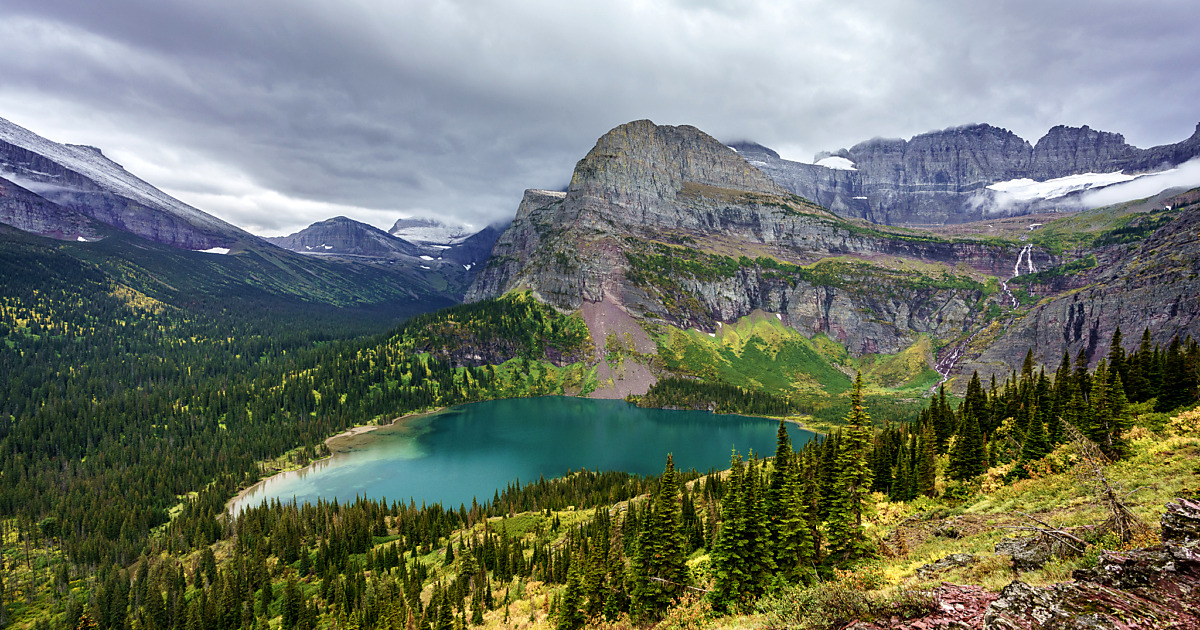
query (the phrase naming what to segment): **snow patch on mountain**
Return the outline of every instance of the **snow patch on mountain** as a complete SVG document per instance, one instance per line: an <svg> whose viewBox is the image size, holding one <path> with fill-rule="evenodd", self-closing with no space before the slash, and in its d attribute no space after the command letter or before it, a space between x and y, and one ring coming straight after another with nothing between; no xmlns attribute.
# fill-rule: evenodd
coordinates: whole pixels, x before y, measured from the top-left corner
<svg viewBox="0 0 1200 630"><path fill-rule="evenodd" d="M1052 179L1041 182L1026 178L1013 179L988 185L987 189L1006 195L1017 201L1029 201L1041 199L1053 199L1060 198L1072 193L1103 187L1130 181L1140 176L1134 175L1127 175L1120 171L1112 173L1087 173Z"/></svg>
<svg viewBox="0 0 1200 630"><path fill-rule="evenodd" d="M444 248L458 244L477 232L472 226L461 224L449 224L433 219L413 218L415 219L401 219L396 222L389 231L391 235L421 246Z"/></svg>
<svg viewBox="0 0 1200 630"><path fill-rule="evenodd" d="M835 170L844 170L853 171L857 170L854 162L846 158L837 156L831 156L822 159L815 162L815 165Z"/></svg>

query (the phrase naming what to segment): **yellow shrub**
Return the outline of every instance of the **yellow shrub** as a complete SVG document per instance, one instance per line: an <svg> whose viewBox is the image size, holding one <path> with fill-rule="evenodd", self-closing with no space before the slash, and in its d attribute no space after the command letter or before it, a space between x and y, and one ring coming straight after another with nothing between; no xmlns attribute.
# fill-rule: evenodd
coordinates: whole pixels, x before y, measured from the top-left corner
<svg viewBox="0 0 1200 630"><path fill-rule="evenodd" d="M1200 437L1200 407L1181 412L1170 420L1169 426L1171 434L1187 437Z"/></svg>

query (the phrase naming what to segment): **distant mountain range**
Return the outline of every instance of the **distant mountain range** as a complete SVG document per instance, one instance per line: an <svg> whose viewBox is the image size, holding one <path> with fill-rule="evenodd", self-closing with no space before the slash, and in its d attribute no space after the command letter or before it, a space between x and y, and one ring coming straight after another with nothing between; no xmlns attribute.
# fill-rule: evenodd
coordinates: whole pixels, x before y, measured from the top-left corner
<svg viewBox="0 0 1200 630"><path fill-rule="evenodd" d="M750 142L735 142L728 145L785 189L828 208L842 216L891 225L934 225L955 224L998 216L1009 216L1064 209L1079 210L1076 200L1081 192L1132 179L1137 176L1170 170L1200 155L1200 124L1192 136L1178 143L1141 150L1126 143L1122 135L1081 127L1056 126L1033 145L1005 129L985 124L954 127L922 134L908 140L875 138L832 153L819 153L812 164L785 160L769 148ZM1014 194L1014 188L1024 185L1028 194ZM1052 184L1032 190L1031 184L1048 182Z"/></svg>
<svg viewBox="0 0 1200 630"><path fill-rule="evenodd" d="M269 237L267 241L297 253L346 261L370 261L407 264L423 270L441 272L454 288L454 296L458 299L489 257L494 243L506 225L490 226L474 232L465 227L454 228L435 221L403 219L398 221L391 234L367 224L341 216L315 223L300 231L284 237ZM396 233L409 235L414 241L399 237Z"/></svg>
<svg viewBox="0 0 1200 630"><path fill-rule="evenodd" d="M781 159L773 150L750 143L723 144L696 128L634 121L611 130L577 164L567 192L527 190L512 223L477 230L426 219L401 219L388 232L341 216L318 222L290 236L261 239L164 194L89 147L56 144L0 118L0 223L59 241L56 250L105 269L112 279L169 303L183 303L197 295L362 309L398 316L525 290L562 311L581 311L597 344L627 343L643 358L660 352L649 330L677 340L693 332L712 338L747 317L770 320L811 342L825 337L841 349L815 361L834 371L870 356L920 357L881 380L915 387L933 371L1006 374L1032 346L1040 362L1057 362L1063 351L1101 357L1118 325L1133 339L1145 325L1160 344L1177 334L1200 335L1195 242L1198 194L1164 193L1145 202L1096 211L1075 222L1047 216L1003 224L1004 215L1079 209L1078 195L1176 167L1200 153L1200 133L1180 143L1143 150L1127 145L1119 134L1056 126L1034 146L1003 129L985 125L952 128L903 140L871 140L805 164ZM607 394L641 393L673 359L659 353L660 363L629 368L639 381L610 387ZM0 244L27 256L48 248L2 228ZM698 363L663 371L694 376L717 368ZM938 225L938 230L887 227L879 224Z"/></svg>
<svg viewBox="0 0 1200 630"><path fill-rule="evenodd" d="M478 232L452 233L445 243L437 242L427 224L424 239L415 244L342 216L322 222L289 237L263 239L178 200L131 174L96 148L54 142L0 118L0 223L33 234L74 243L59 250L124 270L131 264L162 280L160 296L167 302L192 299L189 293L231 296L274 295L301 302L321 302L337 308L367 308L387 319L389 307L397 317L457 302L486 258L499 231L493 226ZM0 241L18 249L26 247L26 241L0 230ZM138 287L156 295L154 282L144 285L138 279ZM185 263L190 251L201 258ZM207 274L193 274L187 270L208 269Z"/></svg>

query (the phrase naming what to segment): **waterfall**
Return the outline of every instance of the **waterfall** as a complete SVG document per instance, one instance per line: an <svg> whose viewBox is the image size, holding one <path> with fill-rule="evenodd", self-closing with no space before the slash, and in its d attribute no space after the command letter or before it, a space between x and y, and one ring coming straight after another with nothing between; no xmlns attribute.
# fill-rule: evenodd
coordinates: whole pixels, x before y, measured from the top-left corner
<svg viewBox="0 0 1200 630"><path fill-rule="evenodd" d="M1027 244L1022 248L1014 265L1013 273L1013 277L1019 276L1021 272L1020 269L1022 258L1026 259L1027 269L1029 273L1034 273L1037 271L1032 262L1032 244Z"/></svg>

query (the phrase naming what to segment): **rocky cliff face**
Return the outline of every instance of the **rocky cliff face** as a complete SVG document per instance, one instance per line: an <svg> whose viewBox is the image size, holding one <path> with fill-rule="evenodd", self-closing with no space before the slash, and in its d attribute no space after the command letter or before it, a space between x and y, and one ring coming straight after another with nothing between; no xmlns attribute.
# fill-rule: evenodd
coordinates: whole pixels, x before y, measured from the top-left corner
<svg viewBox="0 0 1200 630"><path fill-rule="evenodd" d="M24 231L63 240L98 240L103 237L103 225L86 216L62 207L3 178L0 178L0 222Z"/></svg>
<svg viewBox="0 0 1200 630"><path fill-rule="evenodd" d="M1189 140L1144 150L1127 144L1122 135L1080 127L1055 126L1034 146L1007 130L988 125L970 125L922 134L907 141L900 139L873 139L835 153L821 153L816 158L835 156L847 159L854 170L833 168L784 160L772 151L746 143L732 145L753 164L786 189L843 215L891 225L939 225L977 220L1000 214L1022 214L1054 208L1062 199L996 203L987 185L1022 178L1042 181L1086 173L1147 173L1171 168L1200 155L1200 124Z"/></svg>
<svg viewBox="0 0 1200 630"><path fill-rule="evenodd" d="M491 260L467 293L468 301L492 297L515 288L528 288L556 307L572 310L587 302L613 301L637 316L710 330L718 321L731 321L760 309L773 312L806 334L825 332L843 341L854 354L900 351L922 333L952 336L961 332L974 315L984 287L952 272L953 265L968 265L958 272L1001 273L1016 255L1015 249L889 232L847 222L783 190L733 150L695 128L659 126L639 120L617 128L605 135L577 166L567 193L527 190L511 227L498 239ZM946 264L941 281L916 282L902 273L891 273L871 261L886 258ZM843 257L852 264L846 273L807 271L803 266L829 257Z"/></svg>
<svg viewBox="0 0 1200 630"><path fill-rule="evenodd" d="M1142 241L1127 247L1113 247L1099 253L1102 263L1074 281L1075 288L1048 296L1012 322L1001 335L980 349L978 356L960 366L961 373L968 374L977 369L983 377L995 372L1001 379L1028 349L1033 349L1036 360L1047 365L1057 365L1065 350L1073 360L1079 351L1084 350L1093 365L1108 354L1113 331L1120 326L1128 351L1139 342L1143 329L1149 328L1154 341L1165 346L1174 336L1200 338L1200 243L1195 236L1200 233L1200 205L1195 194L1179 196L1187 204L1180 206L1178 216Z"/></svg>
<svg viewBox="0 0 1200 630"><path fill-rule="evenodd" d="M133 175L92 147L58 144L0 118L0 174L11 182L60 206L121 230L161 243L185 249L200 250L216 247L229 247L241 240L257 240L255 236L173 198ZM14 222L41 222L42 229L55 230L44 224L45 217L13 217ZM71 226L65 225L57 231L70 232Z"/></svg>

